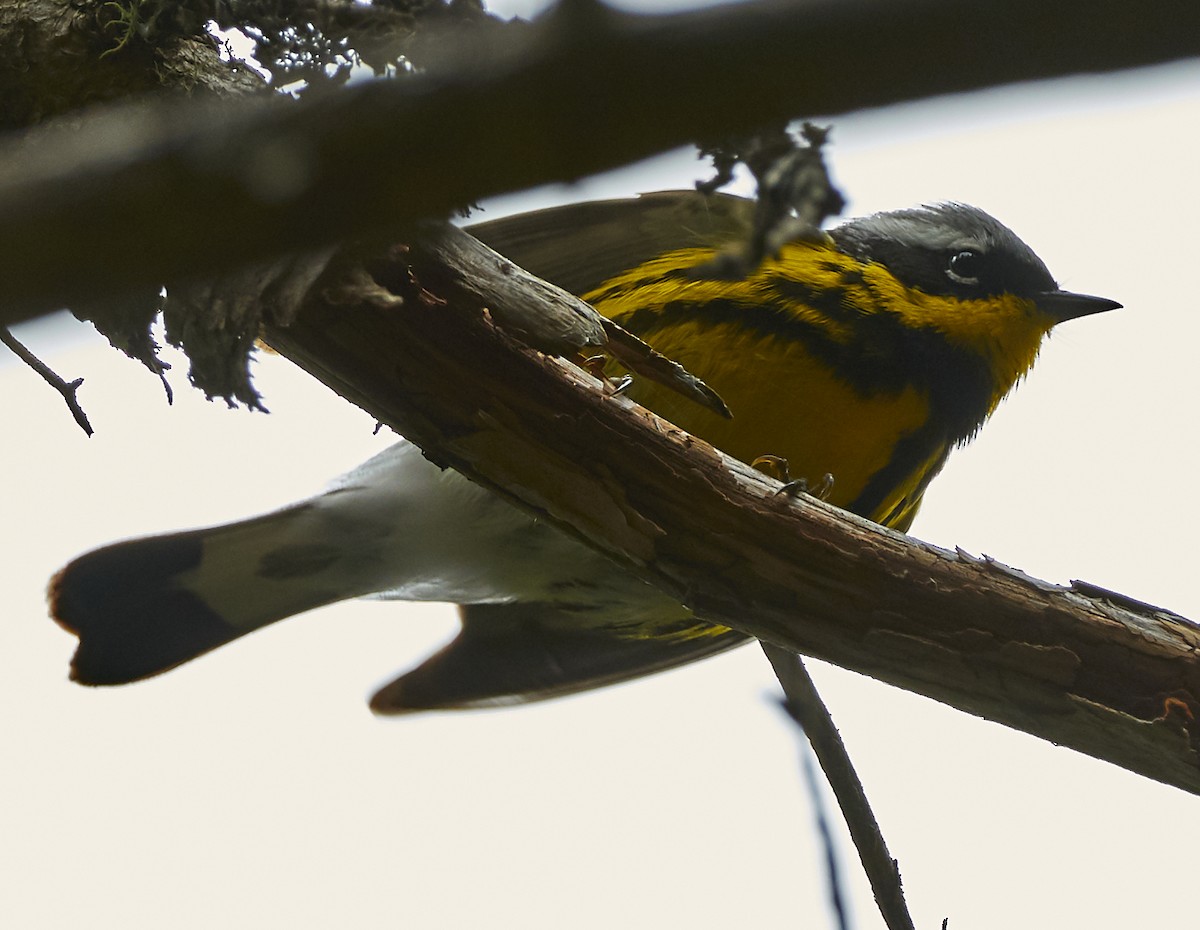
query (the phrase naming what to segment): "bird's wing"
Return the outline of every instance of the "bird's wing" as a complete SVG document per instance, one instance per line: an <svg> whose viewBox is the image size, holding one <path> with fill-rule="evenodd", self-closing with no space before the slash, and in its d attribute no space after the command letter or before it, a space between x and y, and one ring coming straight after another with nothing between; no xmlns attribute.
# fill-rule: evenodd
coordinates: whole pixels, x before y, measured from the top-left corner
<svg viewBox="0 0 1200 930"><path fill-rule="evenodd" d="M632 198L567 205L471 225L467 231L531 273L576 294L586 293L610 278L667 251L683 248L721 247L749 234L755 206L751 200L724 194L705 195L695 191L663 191Z"/></svg>
<svg viewBox="0 0 1200 930"><path fill-rule="evenodd" d="M463 628L453 641L416 668L382 688L371 700L372 710L385 715L431 710L468 709L524 703L580 692L666 670L720 652L748 641L744 635L729 629L691 638L624 639L595 626L595 619L583 620L571 611L548 603L476 604L460 608Z"/></svg>

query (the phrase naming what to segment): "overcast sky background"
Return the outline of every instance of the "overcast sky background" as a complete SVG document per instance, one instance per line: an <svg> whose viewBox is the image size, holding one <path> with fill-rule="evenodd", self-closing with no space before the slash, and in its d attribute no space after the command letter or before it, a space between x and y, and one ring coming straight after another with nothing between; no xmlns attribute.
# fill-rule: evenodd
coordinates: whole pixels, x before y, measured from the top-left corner
<svg viewBox="0 0 1200 930"><path fill-rule="evenodd" d="M365 697L453 633L452 608L363 601L327 608L270 628L158 679L125 688L87 691L65 680L74 640L47 620L42 592L51 573L76 553L124 536L231 520L298 499L388 443L369 418L277 358L259 358L255 374L271 415L230 412L189 392L179 364L170 409L155 378L64 318L21 327L19 334L66 378L86 377L82 398L98 434L86 440L53 392L7 355L0 355L4 552L0 662L0 740L6 748L0 796L0 925L25 928L393 927L830 927L810 808L798 772L798 737L774 707L770 668L752 647L636 684L523 709L385 720L370 716ZM1051 582L1082 578L1200 619L1195 563L1197 444L1197 230L1200 64L1018 88L836 118L829 158L855 214L951 198L979 205L1009 225L1037 251L1065 287L1120 299L1127 309L1067 324L1051 339L1031 377L934 484L913 534L934 544L988 554ZM901 867L918 927L960 929L1173 927L1193 908L1200 801L1190 795L835 668L812 663ZM486 216L562 202L689 186L705 169L684 151L598 179L494 202ZM858 928L881 927L847 841L840 840Z"/></svg>

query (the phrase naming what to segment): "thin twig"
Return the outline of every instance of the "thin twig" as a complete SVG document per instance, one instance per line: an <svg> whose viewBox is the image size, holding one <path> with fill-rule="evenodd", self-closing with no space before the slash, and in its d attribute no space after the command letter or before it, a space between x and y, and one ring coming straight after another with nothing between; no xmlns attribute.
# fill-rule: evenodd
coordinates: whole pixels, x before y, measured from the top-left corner
<svg viewBox="0 0 1200 930"><path fill-rule="evenodd" d="M827 880L830 898L830 903L837 921L838 930L849 930L851 924L846 905L846 896L843 892L843 882L829 821L826 811L827 806L821 791L819 778L812 763L813 753L802 749L801 758L802 770L814 810L817 827L825 857ZM783 704L787 710L786 700Z"/></svg>
<svg viewBox="0 0 1200 930"><path fill-rule="evenodd" d="M889 930L914 930L914 925L905 903L897 863L890 855L861 783L833 721L800 657L763 641L762 646L786 695L785 707L807 736L838 801L884 920Z"/></svg>
<svg viewBox="0 0 1200 930"><path fill-rule="evenodd" d="M78 425L90 438L94 431L86 414L78 402L77 393L84 380L80 377L68 383L51 369L11 334L7 328L0 327L0 341L61 394Z"/></svg>

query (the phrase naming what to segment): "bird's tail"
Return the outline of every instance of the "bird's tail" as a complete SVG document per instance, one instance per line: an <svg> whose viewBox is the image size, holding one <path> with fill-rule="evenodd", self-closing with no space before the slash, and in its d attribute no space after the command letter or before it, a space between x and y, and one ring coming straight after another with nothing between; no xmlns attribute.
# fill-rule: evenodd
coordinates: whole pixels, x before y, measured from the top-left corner
<svg viewBox="0 0 1200 930"><path fill-rule="evenodd" d="M123 684L163 672L267 624L308 609L364 593L347 585L355 573L326 571L354 556L342 546L311 542L312 502L239 523L194 531L130 540L92 551L71 562L52 579L49 589L50 613L59 624L80 638L72 663L71 678L85 685Z"/></svg>

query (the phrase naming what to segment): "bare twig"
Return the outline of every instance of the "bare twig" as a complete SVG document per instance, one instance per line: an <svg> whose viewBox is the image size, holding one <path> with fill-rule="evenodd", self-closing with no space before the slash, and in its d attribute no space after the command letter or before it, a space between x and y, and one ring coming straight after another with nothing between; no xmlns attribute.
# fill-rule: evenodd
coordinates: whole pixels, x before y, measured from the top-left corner
<svg viewBox="0 0 1200 930"><path fill-rule="evenodd" d="M86 414L78 402L77 392L85 379L80 378L67 382L51 369L11 334L7 328L0 327L0 341L61 394L78 425L90 437L94 431Z"/></svg>
<svg viewBox="0 0 1200 930"><path fill-rule="evenodd" d="M805 733L837 799L873 891L879 909L889 930L915 930L904 899L897 862L890 855L861 783L830 715L800 657L788 651L764 642L762 646L786 695L785 708ZM836 879L831 867L831 881L834 885L834 897L837 902Z"/></svg>
<svg viewBox="0 0 1200 930"><path fill-rule="evenodd" d="M805 782L808 789L826 862L827 881L831 905L837 922L838 930L850 930L850 918L845 905L845 895L836 851L826 811L827 807L821 789L821 784L812 762L813 753L805 748L801 750L801 764ZM783 704L785 710L789 710L786 700Z"/></svg>

